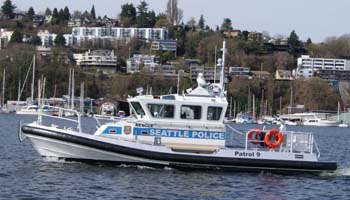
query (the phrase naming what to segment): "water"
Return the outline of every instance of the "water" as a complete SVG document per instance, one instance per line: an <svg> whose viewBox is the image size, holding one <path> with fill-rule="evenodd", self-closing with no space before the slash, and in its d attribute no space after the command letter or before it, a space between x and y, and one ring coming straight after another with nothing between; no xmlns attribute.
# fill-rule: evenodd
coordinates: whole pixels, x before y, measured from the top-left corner
<svg viewBox="0 0 350 200"><path fill-rule="evenodd" d="M76 162L66 162L53 159L44 159L39 156L28 141L21 143L17 140L18 123L20 119L27 121L33 121L35 117L11 115L0 115L0 199L171 199L266 199L270 200L289 199L350 199L350 129L344 128L288 127L290 129L314 132L316 140L321 151L321 160L336 161L340 168L334 173L327 173L319 175L283 175L268 173L238 173L197 171L193 172L185 172L169 168L163 169L155 169L141 166L137 167L123 166L90 165ZM239 129L249 129L252 125L234 125ZM92 130L94 126L92 122L88 125L87 130Z"/></svg>

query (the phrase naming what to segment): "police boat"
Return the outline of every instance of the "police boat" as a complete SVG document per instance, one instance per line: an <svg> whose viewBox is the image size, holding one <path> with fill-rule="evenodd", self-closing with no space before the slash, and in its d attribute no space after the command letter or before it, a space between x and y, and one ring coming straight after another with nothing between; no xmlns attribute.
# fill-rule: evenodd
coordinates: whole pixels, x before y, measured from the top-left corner
<svg viewBox="0 0 350 200"><path fill-rule="evenodd" d="M105 123L96 118L99 125L94 133L87 133L82 131L81 119L78 113L76 119L66 118L62 115L51 116L40 113L37 121L26 124L20 123L19 138L22 142L27 137L37 152L44 157L54 157L70 161L95 162L102 162L118 164L150 166L155 167L166 167L182 169L204 169L246 171L304 172L311 173L330 172L335 171L338 165L334 162L319 161L320 153L312 133L294 132L276 129L267 130L257 129L252 129L239 136L242 140L242 145L226 145L231 143L234 128L224 123L224 117L228 104L225 94L222 68L220 83L207 84L200 73L197 79L198 87L184 94L177 94L157 96L148 94L144 95L139 90L139 95L127 99L132 114L128 117L115 119ZM69 120L76 125L69 127L44 123L44 117L54 117L63 120ZM225 43L224 41L223 56L221 64L224 67L225 53ZM59 108L59 113L64 113L66 109Z"/></svg>

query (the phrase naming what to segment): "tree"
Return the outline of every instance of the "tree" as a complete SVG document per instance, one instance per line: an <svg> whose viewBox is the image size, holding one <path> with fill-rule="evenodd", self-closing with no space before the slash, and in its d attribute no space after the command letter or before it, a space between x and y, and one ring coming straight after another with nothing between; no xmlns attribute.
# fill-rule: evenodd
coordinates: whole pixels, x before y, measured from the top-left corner
<svg viewBox="0 0 350 200"><path fill-rule="evenodd" d="M34 45L41 45L42 44L41 39L39 36L35 35L34 35L31 40L30 43Z"/></svg>
<svg viewBox="0 0 350 200"><path fill-rule="evenodd" d="M23 43L23 35L20 31L16 30L15 30L12 35L10 41L10 43Z"/></svg>
<svg viewBox="0 0 350 200"><path fill-rule="evenodd" d="M172 25L172 26L180 24L180 23L182 20L183 16L183 12L182 10L178 8L178 0L168 0L166 12L168 20L169 20L170 25Z"/></svg>
<svg viewBox="0 0 350 200"><path fill-rule="evenodd" d="M64 20L67 21L70 19L71 15L68 7L66 5L63 11Z"/></svg>
<svg viewBox="0 0 350 200"><path fill-rule="evenodd" d="M15 15L14 13L14 9L17 7L13 4L12 4L11 0L5 0L2 7L1 6L3 15L10 19L13 19Z"/></svg>
<svg viewBox="0 0 350 200"><path fill-rule="evenodd" d="M306 42L306 46L307 44L308 46L312 44L312 41L309 37Z"/></svg>
<svg viewBox="0 0 350 200"><path fill-rule="evenodd" d="M289 38L288 38L287 42L290 48L290 53L295 54L296 54L299 48L301 48L301 44L302 44L300 40L299 39L298 35L296 33L294 29L290 34Z"/></svg>
<svg viewBox="0 0 350 200"><path fill-rule="evenodd" d="M55 39L54 41L55 45L60 46L65 46L65 44L66 42L64 37L63 34L58 34Z"/></svg>
<svg viewBox="0 0 350 200"><path fill-rule="evenodd" d="M199 20L198 23L199 28L203 30L205 27L205 21L203 15L201 15Z"/></svg>
<svg viewBox="0 0 350 200"><path fill-rule="evenodd" d="M57 8L54 8L54 9L52 13L52 17L51 24L54 25L60 24L59 23L59 14Z"/></svg>
<svg viewBox="0 0 350 200"><path fill-rule="evenodd" d="M149 15L148 10L148 5L145 1L141 1L139 5L137 7L137 23L138 27L147 27L148 24L149 26L148 19Z"/></svg>
<svg viewBox="0 0 350 200"><path fill-rule="evenodd" d="M221 26L221 31L229 31L233 29L232 27L232 23L230 19L229 18L225 18L223 21L222 25Z"/></svg>
<svg viewBox="0 0 350 200"><path fill-rule="evenodd" d="M27 15L28 19L32 20L35 14L35 12L33 8L34 7L30 7L28 10Z"/></svg>
<svg viewBox="0 0 350 200"><path fill-rule="evenodd" d="M91 11L90 12L90 16L92 20L95 20L96 18L95 9L93 4Z"/></svg>
<svg viewBox="0 0 350 200"><path fill-rule="evenodd" d="M52 14L52 13L51 9L47 8L46 8L45 12L45 16L48 16Z"/></svg>
<svg viewBox="0 0 350 200"><path fill-rule="evenodd" d="M192 16L192 19L191 17L187 23L188 26L193 30L195 30L197 22L196 21Z"/></svg>
<svg viewBox="0 0 350 200"><path fill-rule="evenodd" d="M136 22L136 9L132 3L129 4L127 3L121 6L120 20L123 25L127 27L127 26L131 26L135 24Z"/></svg>

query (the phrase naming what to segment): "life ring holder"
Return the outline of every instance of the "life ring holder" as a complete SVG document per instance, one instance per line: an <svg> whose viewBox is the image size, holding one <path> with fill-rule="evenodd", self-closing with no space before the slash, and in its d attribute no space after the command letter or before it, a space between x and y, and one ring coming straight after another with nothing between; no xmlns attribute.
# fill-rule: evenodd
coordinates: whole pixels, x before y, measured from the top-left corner
<svg viewBox="0 0 350 200"><path fill-rule="evenodd" d="M260 128L254 128L252 129L248 132L248 140L252 140L254 141L252 141L250 142L255 145L262 143L259 141L255 141L254 140L258 140L259 138L262 134L262 129ZM254 135L254 139L253 139L253 135Z"/></svg>
<svg viewBox="0 0 350 200"><path fill-rule="evenodd" d="M283 139L283 136L281 132L277 129L270 129L266 134L264 140L265 144L270 148L275 148L279 147L282 143Z"/></svg>

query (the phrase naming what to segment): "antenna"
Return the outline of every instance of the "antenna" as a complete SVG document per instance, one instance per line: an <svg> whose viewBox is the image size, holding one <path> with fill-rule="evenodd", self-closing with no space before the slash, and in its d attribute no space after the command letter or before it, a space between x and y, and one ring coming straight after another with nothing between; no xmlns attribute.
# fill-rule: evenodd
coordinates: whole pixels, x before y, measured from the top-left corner
<svg viewBox="0 0 350 200"><path fill-rule="evenodd" d="M227 50L226 47L226 42L225 40L223 41L222 56L221 68L220 81L220 85L223 92L224 86L224 75L225 59L225 55Z"/></svg>

